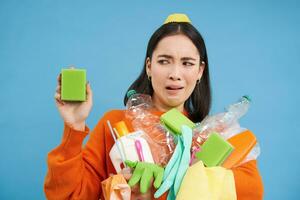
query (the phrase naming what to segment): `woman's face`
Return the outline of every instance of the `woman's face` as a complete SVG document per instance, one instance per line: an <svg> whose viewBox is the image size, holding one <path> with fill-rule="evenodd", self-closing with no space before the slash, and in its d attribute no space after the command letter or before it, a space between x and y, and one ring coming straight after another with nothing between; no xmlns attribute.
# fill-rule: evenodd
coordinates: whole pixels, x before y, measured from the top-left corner
<svg viewBox="0 0 300 200"><path fill-rule="evenodd" d="M153 53L152 59L148 58L146 62L147 75L151 77L152 86L154 90L153 97L153 102L158 110L165 111L175 107L182 111L184 107L184 103L189 97L193 91L197 83L197 80L201 78L205 66L205 62L200 64L200 56L196 47L187 36L181 34L179 35L168 36L160 40Z"/></svg>

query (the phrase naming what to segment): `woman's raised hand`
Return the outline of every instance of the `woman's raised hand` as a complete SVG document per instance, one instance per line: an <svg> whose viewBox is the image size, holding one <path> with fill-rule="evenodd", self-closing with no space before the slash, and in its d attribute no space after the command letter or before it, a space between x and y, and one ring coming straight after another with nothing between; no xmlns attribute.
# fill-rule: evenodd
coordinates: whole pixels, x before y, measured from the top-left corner
<svg viewBox="0 0 300 200"><path fill-rule="evenodd" d="M55 94L55 97L56 105L58 109L61 116L66 124L75 129L81 131L85 130L85 122L91 110L93 102L92 97L92 92L90 84L88 83L86 87L87 99L86 101L82 102L70 102L62 101L61 98L61 74L60 74L57 79L58 83Z"/></svg>

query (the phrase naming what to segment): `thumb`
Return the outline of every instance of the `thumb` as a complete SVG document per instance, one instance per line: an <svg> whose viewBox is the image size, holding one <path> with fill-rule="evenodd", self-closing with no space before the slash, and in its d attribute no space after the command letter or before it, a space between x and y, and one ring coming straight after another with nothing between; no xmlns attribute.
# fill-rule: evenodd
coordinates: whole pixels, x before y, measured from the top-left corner
<svg viewBox="0 0 300 200"><path fill-rule="evenodd" d="M92 100L92 91L89 81L86 85L86 88L87 100Z"/></svg>

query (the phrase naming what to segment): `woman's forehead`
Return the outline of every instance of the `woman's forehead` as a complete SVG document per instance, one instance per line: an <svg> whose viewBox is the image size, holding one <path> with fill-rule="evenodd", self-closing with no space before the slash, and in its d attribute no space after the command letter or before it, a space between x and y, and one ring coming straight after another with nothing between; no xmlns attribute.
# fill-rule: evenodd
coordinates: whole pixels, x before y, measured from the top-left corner
<svg viewBox="0 0 300 200"><path fill-rule="evenodd" d="M169 55L173 57L190 57L199 58L199 54L198 50L191 40L186 36L184 35L171 35L173 36L168 36L159 41L159 42L153 53L154 56L165 55Z"/></svg>

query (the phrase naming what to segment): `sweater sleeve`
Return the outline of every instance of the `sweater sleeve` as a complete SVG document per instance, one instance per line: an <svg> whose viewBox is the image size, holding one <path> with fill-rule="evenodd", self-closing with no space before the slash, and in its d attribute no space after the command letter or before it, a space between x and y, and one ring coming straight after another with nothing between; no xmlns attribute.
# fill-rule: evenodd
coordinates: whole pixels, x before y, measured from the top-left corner
<svg viewBox="0 0 300 200"><path fill-rule="evenodd" d="M263 199L263 186L262 179L257 168L257 164L256 160L252 160L246 163L245 163L240 166L233 169L232 169L234 176L236 188L237 195L237 199L240 200L259 200Z"/></svg>
<svg viewBox="0 0 300 200"><path fill-rule="evenodd" d="M45 179L44 189L47 199L51 200L52 199L60 200L67 199L99 199L101 194L101 181L107 177L105 166L105 149L104 128L103 119L99 122L91 134L85 148L82 148L83 141L89 131L87 126L84 131L77 131L65 124L62 143L48 154L48 172Z"/></svg>

